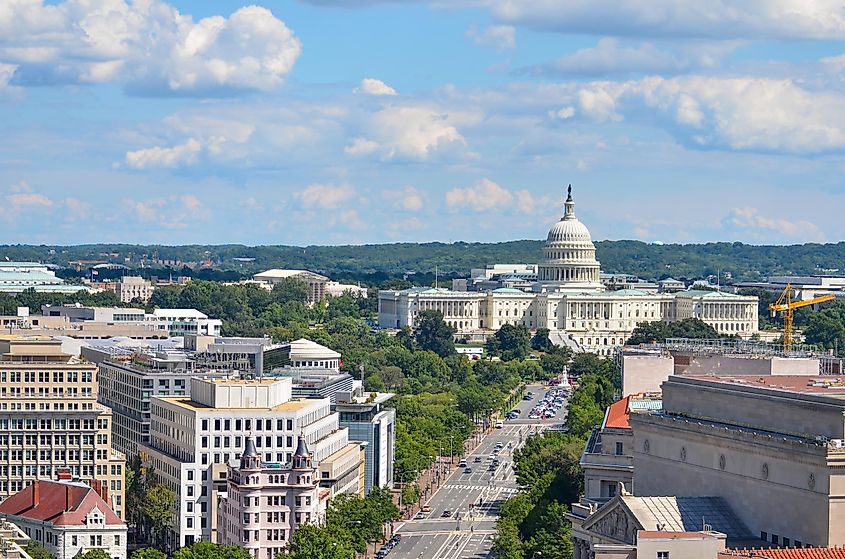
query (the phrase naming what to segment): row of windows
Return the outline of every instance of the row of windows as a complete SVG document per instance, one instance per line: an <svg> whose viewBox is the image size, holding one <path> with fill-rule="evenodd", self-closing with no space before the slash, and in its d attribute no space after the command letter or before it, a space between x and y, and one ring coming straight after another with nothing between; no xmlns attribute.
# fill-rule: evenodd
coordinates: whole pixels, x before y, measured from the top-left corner
<svg viewBox="0 0 845 559"><path fill-rule="evenodd" d="M72 383L82 382L87 383L93 383L94 378L93 371L8 371L0 371L0 382L4 383L8 382L17 383L23 382L29 384L37 382Z"/></svg>
<svg viewBox="0 0 845 559"><path fill-rule="evenodd" d="M216 433L222 430L231 431L233 424L236 431L243 431L241 430L253 431L253 421L250 419L243 420L239 419L231 420L227 419L223 420L219 419L213 419L213 429ZM262 430L273 431L273 419L268 419L264 420L256 418L254 430L258 431ZM276 430L281 430L294 431L294 420L290 419L276 419ZM202 431L208 431L212 423L210 419L202 419L201 426Z"/></svg>

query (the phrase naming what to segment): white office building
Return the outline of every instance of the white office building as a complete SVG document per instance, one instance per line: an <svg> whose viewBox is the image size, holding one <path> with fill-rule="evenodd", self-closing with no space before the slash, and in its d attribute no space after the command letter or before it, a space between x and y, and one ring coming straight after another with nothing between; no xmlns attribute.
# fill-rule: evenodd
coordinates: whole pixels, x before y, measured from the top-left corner
<svg viewBox="0 0 845 559"><path fill-rule="evenodd" d="M240 458L247 436L252 437L263 461L284 464L292 463L299 435L304 438L321 472L321 479L343 480L347 489L359 493L364 489L354 482L361 476L360 443L350 443L347 429L340 426L338 414L332 412L329 398L293 398L291 378L261 379L257 380L192 378L189 397L156 397L151 400L150 444L140 446L141 453L158 474L161 481L177 493L179 506L170 543L172 547L189 545L196 540L216 541L218 496L226 493L228 462Z"/></svg>

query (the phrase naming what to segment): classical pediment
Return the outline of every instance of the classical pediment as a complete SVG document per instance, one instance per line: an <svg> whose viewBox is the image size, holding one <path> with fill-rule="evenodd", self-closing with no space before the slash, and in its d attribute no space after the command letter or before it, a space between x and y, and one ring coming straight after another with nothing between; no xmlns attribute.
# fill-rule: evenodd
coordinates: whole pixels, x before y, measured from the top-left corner
<svg viewBox="0 0 845 559"><path fill-rule="evenodd" d="M620 498L616 497L601 507L584 522L582 529L594 535L600 540L605 540L609 543L622 543L634 545L636 540L637 531L644 528L628 509Z"/></svg>

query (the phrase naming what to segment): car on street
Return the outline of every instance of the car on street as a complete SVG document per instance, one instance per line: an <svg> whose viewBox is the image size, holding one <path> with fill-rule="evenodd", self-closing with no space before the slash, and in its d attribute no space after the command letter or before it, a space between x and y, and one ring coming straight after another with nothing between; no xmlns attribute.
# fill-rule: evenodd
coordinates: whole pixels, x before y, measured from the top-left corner
<svg viewBox="0 0 845 559"><path fill-rule="evenodd" d="M421 512L416 513L414 517L414 520L423 520L427 518L428 516L427 514L421 511Z"/></svg>
<svg viewBox="0 0 845 559"><path fill-rule="evenodd" d="M497 429L501 429L504 428L504 423L501 421L497 421L495 424L495 428Z"/></svg>
<svg viewBox="0 0 845 559"><path fill-rule="evenodd" d="M432 512L431 511L431 507L430 506L426 504L421 507L421 512L428 513Z"/></svg>
<svg viewBox="0 0 845 559"><path fill-rule="evenodd" d="M496 454L495 453L492 453L488 456L488 460L494 460L496 458Z"/></svg>
<svg viewBox="0 0 845 559"><path fill-rule="evenodd" d="M466 458L462 458L459 463L459 467L466 467L467 465L467 460Z"/></svg>
<svg viewBox="0 0 845 559"><path fill-rule="evenodd" d="M451 517L452 514L450 510L447 509L442 512L441 517L446 518Z"/></svg>
<svg viewBox="0 0 845 559"><path fill-rule="evenodd" d="M473 461L474 463L478 463L482 462L482 457L480 456L476 456Z"/></svg>
<svg viewBox="0 0 845 559"><path fill-rule="evenodd" d="M466 467L464 470L465 475L466 474L470 474L472 473L472 469L470 467Z"/></svg>

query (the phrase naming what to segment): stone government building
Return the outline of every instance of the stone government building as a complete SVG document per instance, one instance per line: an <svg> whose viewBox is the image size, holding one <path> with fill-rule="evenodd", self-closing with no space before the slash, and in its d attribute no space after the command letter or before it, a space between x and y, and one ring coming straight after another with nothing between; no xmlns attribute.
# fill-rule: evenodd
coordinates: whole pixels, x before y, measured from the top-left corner
<svg viewBox="0 0 845 559"><path fill-rule="evenodd" d="M560 334L561 341L601 355L611 355L615 347L624 345L638 323L652 321L677 321L689 318L699 318L722 334L748 338L758 330L758 298L715 291L690 290L673 293L651 293L635 289L606 291L600 280L600 267L589 230L575 215L575 206L570 187L562 218L550 228L537 273L537 280L528 292L512 288L499 288L481 292L465 292L439 288L419 287L403 290L383 290L379 292L379 327L391 329L414 326L419 313L428 310L442 311L446 323L455 328L457 334L483 339L505 324L523 325L530 329L545 328Z"/></svg>

